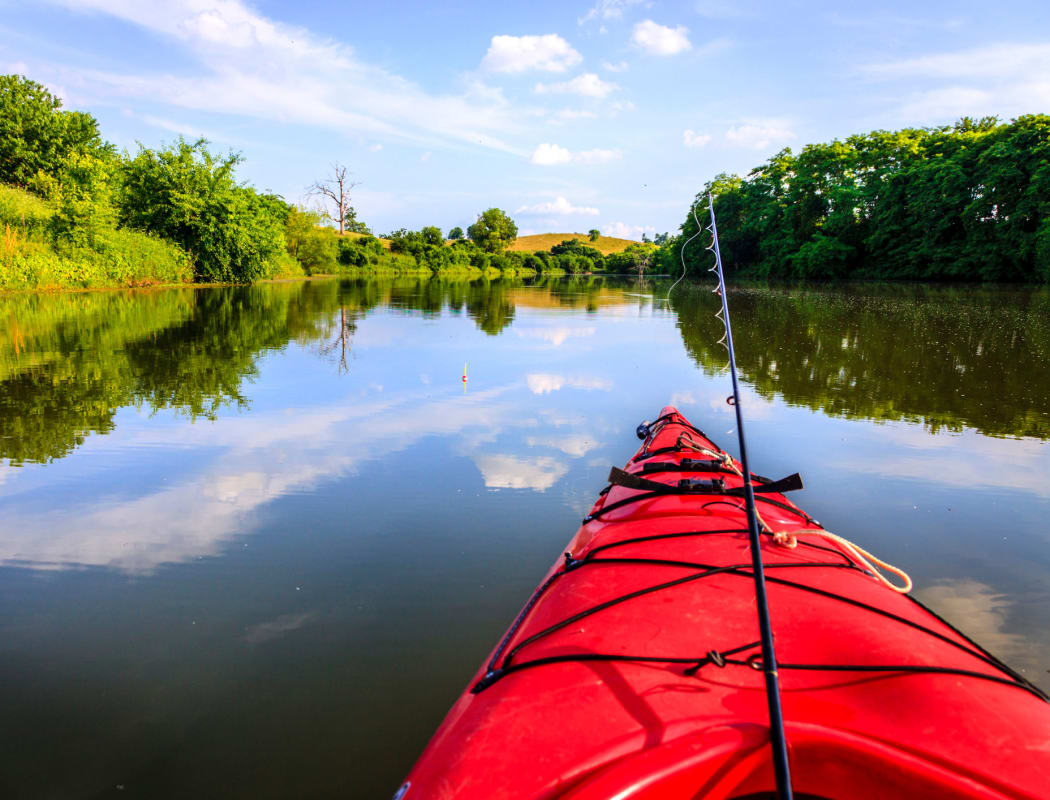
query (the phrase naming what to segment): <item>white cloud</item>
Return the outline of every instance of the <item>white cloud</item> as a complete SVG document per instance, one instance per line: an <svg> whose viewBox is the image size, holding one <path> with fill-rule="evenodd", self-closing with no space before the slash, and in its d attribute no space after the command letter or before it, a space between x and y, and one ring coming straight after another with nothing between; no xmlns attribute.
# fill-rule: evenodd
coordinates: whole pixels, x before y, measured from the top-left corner
<svg viewBox="0 0 1050 800"><path fill-rule="evenodd" d="M498 454L478 456L474 458L475 462L481 473L486 487L495 488L529 489L541 492L545 491L568 472L568 465L554 458L546 457L523 458L511 455Z"/></svg>
<svg viewBox="0 0 1050 800"><path fill-rule="evenodd" d="M623 222L614 222L603 226L602 231L603 235L617 238L632 239L639 240L643 233L656 233L655 227L651 226L629 225Z"/></svg>
<svg viewBox="0 0 1050 800"><path fill-rule="evenodd" d="M240 0L207 4L194 0L174 0L164 3L136 3L113 0L53 0L75 11L104 13L178 42L196 61L198 68L174 72L140 70L126 74L88 69L56 71L64 79L72 80L96 101L147 101L177 108L285 122L417 142L455 143L519 153L501 137L518 129L530 110L508 103L498 91L482 95L470 87L459 93L433 93L394 73L359 60L352 49L324 35L266 18Z"/></svg>
<svg viewBox="0 0 1050 800"><path fill-rule="evenodd" d="M383 149L383 145L378 143L369 146L368 150L372 152L378 152Z"/></svg>
<svg viewBox="0 0 1050 800"><path fill-rule="evenodd" d="M616 64L603 60L601 65L605 70L616 73L620 73L628 70L629 66L628 62L622 60Z"/></svg>
<svg viewBox="0 0 1050 800"><path fill-rule="evenodd" d="M534 91L539 94L572 94L599 99L603 98L618 88L617 84L604 81L595 73L585 73L565 82L551 84L537 83Z"/></svg>
<svg viewBox="0 0 1050 800"><path fill-rule="evenodd" d="M683 133L683 145L689 148L702 148L710 142L712 137L708 134L699 134L690 129L686 129Z"/></svg>
<svg viewBox="0 0 1050 800"><path fill-rule="evenodd" d="M681 25L674 28L661 25L651 20L645 20L636 24L633 29L631 40L634 45L653 55L668 56L689 50L692 46L688 38L688 29Z"/></svg>
<svg viewBox="0 0 1050 800"><path fill-rule="evenodd" d="M429 161L432 155L432 152L428 151L423 153L420 157L420 161L425 163Z"/></svg>
<svg viewBox="0 0 1050 800"><path fill-rule="evenodd" d="M596 377L583 376L569 377L556 374L534 373L526 376L526 383L530 391L535 394L546 394L559 390L567 385L571 387L587 390L593 390L610 391L613 384L608 380Z"/></svg>
<svg viewBox="0 0 1050 800"><path fill-rule="evenodd" d="M499 35L492 37L490 46L482 62L482 68L494 72L518 73L535 70L553 72L562 72L582 62L582 55L571 46L567 41L557 34L519 36Z"/></svg>
<svg viewBox="0 0 1050 800"><path fill-rule="evenodd" d="M621 158L622 154L619 150L595 149L573 153L567 149L552 143L544 143L539 145L533 153L531 159L533 164L548 166L564 164L571 162L591 165L605 163Z"/></svg>
<svg viewBox="0 0 1050 800"><path fill-rule="evenodd" d="M531 158L532 164L545 165L555 165L567 163L571 160L572 156L569 150L552 143L541 143L533 153Z"/></svg>
<svg viewBox="0 0 1050 800"><path fill-rule="evenodd" d="M646 0L597 0L596 4L582 17L578 19L578 24L582 25L594 19L609 20L622 18L625 10L633 6L642 4ZM600 32L605 33L604 25Z"/></svg>
<svg viewBox="0 0 1050 800"><path fill-rule="evenodd" d="M595 440L593 436L585 434L569 434L564 436L552 437L528 437L525 442L531 447L541 446L556 449L575 458L583 457L589 452L599 447L601 443Z"/></svg>
<svg viewBox="0 0 1050 800"><path fill-rule="evenodd" d="M774 120L750 122L730 127L725 134L725 141L732 145L754 149L764 149L774 145L781 146L795 139L796 135L785 123Z"/></svg>
<svg viewBox="0 0 1050 800"><path fill-rule="evenodd" d="M522 206L514 213L539 214L572 215L597 216L600 212L596 207L574 206L564 196L558 196L555 200L536 204L531 206Z"/></svg>
<svg viewBox="0 0 1050 800"><path fill-rule="evenodd" d="M548 327L529 329L515 328L516 333L519 337L528 338L538 338L550 342L554 347L558 347L571 338L584 338L594 336L597 329L593 327L581 328L573 328L565 326L558 327Z"/></svg>

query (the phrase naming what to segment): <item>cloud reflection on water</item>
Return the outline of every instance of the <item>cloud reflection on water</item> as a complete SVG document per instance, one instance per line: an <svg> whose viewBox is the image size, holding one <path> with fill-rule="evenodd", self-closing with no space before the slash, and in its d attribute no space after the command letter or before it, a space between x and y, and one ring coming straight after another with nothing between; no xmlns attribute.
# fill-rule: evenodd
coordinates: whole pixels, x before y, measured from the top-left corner
<svg viewBox="0 0 1050 800"><path fill-rule="evenodd" d="M420 395L402 396L395 401L301 409L292 414L281 411L224 419L222 425L184 423L174 427L141 429L130 433L115 431L108 440L108 447L194 447L203 453L220 448L213 461L179 484L153 486L140 496L128 498L115 493L78 505L72 502L59 510L11 510L0 534L0 564L49 570L96 566L145 575L161 565L217 555L228 540L251 531L251 513L282 495L310 490L324 481L351 473L366 461L404 450L428 435L450 436L472 429L484 429L489 436L516 421L513 405L499 400L513 386L504 386L465 397L454 395L429 400ZM566 470L547 463L534 483L548 489ZM332 447L333 442L353 442L353 447Z"/></svg>

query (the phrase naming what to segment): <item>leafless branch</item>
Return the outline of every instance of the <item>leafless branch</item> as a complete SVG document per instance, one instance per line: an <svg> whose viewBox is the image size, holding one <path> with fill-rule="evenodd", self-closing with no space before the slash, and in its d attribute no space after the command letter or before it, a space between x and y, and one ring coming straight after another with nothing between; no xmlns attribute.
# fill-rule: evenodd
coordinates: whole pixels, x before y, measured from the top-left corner
<svg viewBox="0 0 1050 800"><path fill-rule="evenodd" d="M335 217L338 221L339 233L343 234L345 230L345 223L347 212L351 205L351 192L360 183L350 181L348 168L336 161L332 166L332 177L315 182L306 188L307 196L322 198L335 208Z"/></svg>

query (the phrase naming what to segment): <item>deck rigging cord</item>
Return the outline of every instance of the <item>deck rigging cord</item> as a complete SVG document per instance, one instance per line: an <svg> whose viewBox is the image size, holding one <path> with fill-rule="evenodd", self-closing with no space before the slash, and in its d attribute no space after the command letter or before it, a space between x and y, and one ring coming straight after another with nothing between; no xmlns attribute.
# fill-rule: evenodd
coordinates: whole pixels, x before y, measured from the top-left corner
<svg viewBox="0 0 1050 800"><path fill-rule="evenodd" d="M719 282L715 292L721 299L721 312L715 315L723 322L725 333L720 342L727 347L732 389L732 403L735 414L749 538L761 647L761 668L764 678L770 725L770 742L778 799L792 800L793 794L779 687L776 657L770 619L761 544L760 527L747 453L731 324L712 195L708 191L708 204L712 242L708 248L714 256L714 266L710 271L716 274ZM691 210L699 227L695 202Z"/></svg>

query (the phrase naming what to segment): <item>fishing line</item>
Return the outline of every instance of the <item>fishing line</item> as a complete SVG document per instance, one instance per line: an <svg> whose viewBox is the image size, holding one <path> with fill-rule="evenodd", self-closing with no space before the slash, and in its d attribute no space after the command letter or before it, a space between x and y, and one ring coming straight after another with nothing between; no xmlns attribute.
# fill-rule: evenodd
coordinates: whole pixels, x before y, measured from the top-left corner
<svg viewBox="0 0 1050 800"><path fill-rule="evenodd" d="M683 244L680 250L680 258L682 266L682 275L671 285L665 298L665 302L670 306L669 299L670 295L673 290L684 278L686 274L686 265L684 259L684 253L687 246L704 231L696 217L695 210L696 202L691 206L691 211L697 226L697 232L687 240Z"/></svg>

